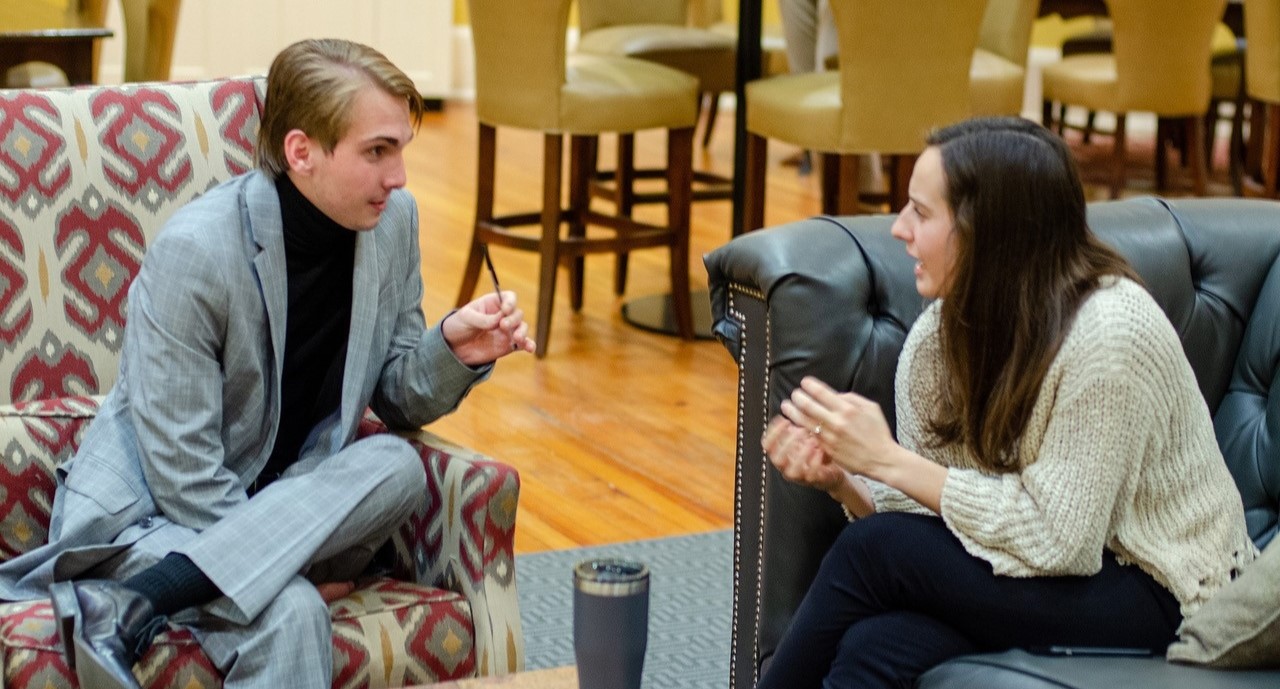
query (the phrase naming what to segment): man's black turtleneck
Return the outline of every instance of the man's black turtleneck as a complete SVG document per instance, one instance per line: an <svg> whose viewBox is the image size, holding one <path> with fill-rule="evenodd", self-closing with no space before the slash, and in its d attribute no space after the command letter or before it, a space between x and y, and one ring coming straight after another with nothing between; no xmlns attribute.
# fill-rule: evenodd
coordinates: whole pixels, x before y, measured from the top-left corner
<svg viewBox="0 0 1280 689"><path fill-rule="evenodd" d="M328 217L301 193L285 173L275 180L282 212L284 245L287 263L288 302L281 386L281 412L278 432L270 458L254 486L257 491L271 482L297 460L304 441L316 425L339 408L352 309L352 286L357 232L341 226Z"/></svg>

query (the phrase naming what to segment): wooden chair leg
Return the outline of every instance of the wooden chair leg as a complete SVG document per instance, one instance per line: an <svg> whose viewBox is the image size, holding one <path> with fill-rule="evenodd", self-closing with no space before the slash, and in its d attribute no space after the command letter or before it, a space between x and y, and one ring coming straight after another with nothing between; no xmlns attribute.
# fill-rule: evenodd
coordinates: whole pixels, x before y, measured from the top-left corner
<svg viewBox="0 0 1280 689"><path fill-rule="evenodd" d="M1155 136L1154 157L1154 172L1156 189L1161 192L1167 188L1168 172L1168 151L1170 143L1170 121L1166 118L1158 117Z"/></svg>
<svg viewBox="0 0 1280 689"><path fill-rule="evenodd" d="M1127 171L1126 166L1126 116L1122 113L1117 113L1114 135L1112 162L1113 168L1113 173L1110 191L1110 198L1115 199L1120 198L1121 193L1126 184Z"/></svg>
<svg viewBox="0 0 1280 689"><path fill-rule="evenodd" d="M481 123L479 129L477 171L476 217L470 249L464 269L462 281L455 304L460 307L471 301L477 285L483 258L483 241L481 225L493 219L494 186L496 169L496 127Z"/></svg>
<svg viewBox="0 0 1280 689"><path fill-rule="evenodd" d="M1190 116L1185 119L1186 149L1188 158L1187 162L1192 176L1193 193L1198 197L1206 195L1207 185L1208 164L1205 154L1204 142L1206 137L1204 120L1200 117Z"/></svg>
<svg viewBox="0 0 1280 689"><path fill-rule="evenodd" d="M1265 113L1265 121L1264 132L1261 138L1261 171L1265 197L1270 198L1276 197L1278 188L1278 177L1280 177L1280 104L1267 103L1263 109Z"/></svg>
<svg viewBox="0 0 1280 689"><path fill-rule="evenodd" d="M1052 129L1054 122L1053 111L1054 113L1054 105L1052 101L1048 100L1043 100L1042 103L1041 124L1047 129Z"/></svg>
<svg viewBox="0 0 1280 689"><path fill-rule="evenodd" d="M1220 116L1221 100L1211 99L1209 107L1203 117L1204 134L1203 149L1207 168L1210 172L1213 168L1217 126Z"/></svg>
<svg viewBox="0 0 1280 689"><path fill-rule="evenodd" d="M909 184L916 160L918 156L910 154L900 154L892 156L892 174L890 180L890 210L895 213L902 210L908 202L909 194Z"/></svg>
<svg viewBox="0 0 1280 689"><path fill-rule="evenodd" d="M860 182L860 156L855 154L843 154L836 157L838 161L838 172L836 202L836 213L843 216L855 215L860 212L859 194Z"/></svg>
<svg viewBox="0 0 1280 689"><path fill-rule="evenodd" d="M819 154L821 173L821 212L826 215L839 215L840 162L838 154L824 152Z"/></svg>
<svg viewBox="0 0 1280 689"><path fill-rule="evenodd" d="M1229 175L1234 195L1243 197L1243 172L1246 146L1243 139L1244 117L1244 111L1247 107L1245 98L1242 93L1234 102L1234 110L1231 124L1228 163Z"/></svg>
<svg viewBox="0 0 1280 689"><path fill-rule="evenodd" d="M634 165L635 135L631 133L619 133L617 140L617 163L615 171L615 185L617 190L616 205L616 215L630 218L633 212L635 195L634 186L635 182ZM614 284L615 294L619 295L625 294L629 261L629 253L624 251L617 254L615 262L615 277Z"/></svg>
<svg viewBox="0 0 1280 689"><path fill-rule="evenodd" d="M580 239L586 236L585 214L590 201L589 193L591 161L587 158L591 152L590 145L591 137L576 135L570 137L569 203L567 216L569 237ZM583 254L576 254L568 259L570 297L571 307L576 313L582 309L585 265L585 260Z"/></svg>
<svg viewBox="0 0 1280 689"><path fill-rule="evenodd" d="M742 220L743 225L736 233L741 234L759 229L764 226L765 188L768 143L766 138L748 131L746 146L746 178L744 182L744 194Z"/></svg>
<svg viewBox="0 0 1280 689"><path fill-rule="evenodd" d="M1082 135L1082 143L1087 144L1091 142L1092 135L1094 131L1094 127L1096 118L1096 111L1090 110L1086 113L1086 120Z"/></svg>
<svg viewBox="0 0 1280 689"><path fill-rule="evenodd" d="M538 300L535 334L538 358L544 358L549 348L549 339L559 258L559 241L561 214L560 204L562 161L562 136L558 134L544 134L544 147L543 194L541 216L542 233L539 241L540 265Z"/></svg>
<svg viewBox="0 0 1280 689"><path fill-rule="evenodd" d="M693 321L689 277L689 248L693 174L692 167L692 156L694 127L669 130L667 146L668 226L671 232L670 259L671 298L677 332L682 339L693 340L695 336Z"/></svg>
<svg viewBox="0 0 1280 689"><path fill-rule="evenodd" d="M718 115L719 101L719 93L711 92L703 95L705 105L706 115L701 145L703 149L708 149Z"/></svg>

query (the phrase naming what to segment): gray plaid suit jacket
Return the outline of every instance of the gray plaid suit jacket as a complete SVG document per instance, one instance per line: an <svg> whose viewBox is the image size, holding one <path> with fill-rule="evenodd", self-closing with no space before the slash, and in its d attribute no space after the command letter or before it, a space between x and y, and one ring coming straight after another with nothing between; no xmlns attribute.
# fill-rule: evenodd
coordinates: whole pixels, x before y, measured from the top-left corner
<svg viewBox="0 0 1280 689"><path fill-rule="evenodd" d="M202 532L248 499L246 490L267 462L278 426L287 301L286 268L279 200L272 180L255 171L221 184L175 213L147 251L140 273L130 288L127 325L119 378L87 432L76 456L59 469L48 544L0 565L0 600L44 597L50 582L79 576L167 523ZM303 472L350 444L366 406L392 427L416 428L454 409L471 387L489 373L464 366L449 350L437 326L427 329L423 317L416 205L407 191L394 192L378 227L358 235L355 260L352 317L340 412L323 421L308 438L292 473ZM250 617L278 593L278 587L255 597L251 585L235 604ZM224 571L237 572L235 548L229 550Z"/></svg>

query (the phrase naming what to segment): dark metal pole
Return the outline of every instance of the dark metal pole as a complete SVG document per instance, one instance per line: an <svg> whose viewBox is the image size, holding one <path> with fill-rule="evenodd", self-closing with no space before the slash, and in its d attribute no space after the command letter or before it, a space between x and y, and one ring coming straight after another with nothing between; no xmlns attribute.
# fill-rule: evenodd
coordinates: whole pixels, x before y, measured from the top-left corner
<svg viewBox="0 0 1280 689"><path fill-rule="evenodd" d="M735 93L734 159L732 201L733 205L731 234L735 236L741 233L745 195L746 167L746 121L745 84L760 77L762 60L761 40L762 26L762 0L739 0L739 12Z"/></svg>

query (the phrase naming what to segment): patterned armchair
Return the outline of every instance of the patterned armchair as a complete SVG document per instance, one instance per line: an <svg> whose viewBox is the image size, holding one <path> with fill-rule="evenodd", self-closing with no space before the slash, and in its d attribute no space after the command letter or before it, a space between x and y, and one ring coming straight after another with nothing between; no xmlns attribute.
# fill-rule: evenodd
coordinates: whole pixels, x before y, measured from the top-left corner
<svg viewBox="0 0 1280 689"><path fill-rule="evenodd" d="M0 558L9 559L42 543L46 539L56 465L71 456L101 397L115 381L122 338L127 290L149 242L172 211L215 184L250 169L264 86L261 78L181 84L152 84L51 91L0 91L0 384ZM411 438L420 448L429 491L395 540L396 564L391 577L374 580L332 605L335 688L392 687L523 669L523 648L514 581L513 538L519 483L516 470L421 432ZM17 689L75 687L77 682L63 660L48 600L0 604L0 685ZM222 681L189 633L175 628L161 636L137 667L144 687L182 689L221 687ZM361 426L364 434L387 430L371 415Z"/></svg>

